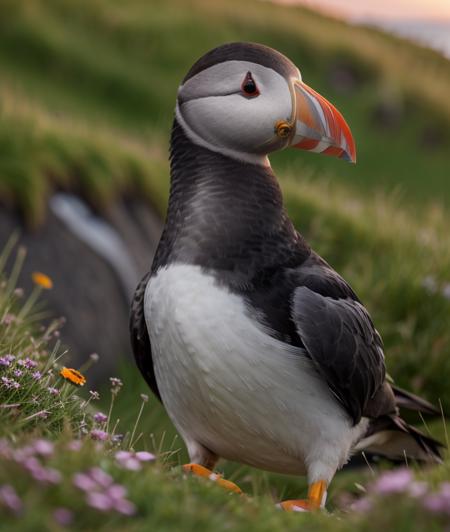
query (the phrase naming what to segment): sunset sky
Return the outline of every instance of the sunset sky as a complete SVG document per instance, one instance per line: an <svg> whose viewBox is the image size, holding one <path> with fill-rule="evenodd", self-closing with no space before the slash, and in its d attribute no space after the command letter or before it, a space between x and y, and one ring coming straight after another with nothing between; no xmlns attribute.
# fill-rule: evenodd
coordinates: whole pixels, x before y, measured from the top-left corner
<svg viewBox="0 0 450 532"><path fill-rule="evenodd" d="M445 20L450 21L450 0L281 0L287 3L302 3L316 8L321 7L327 10L352 18L411 19L424 19Z"/></svg>

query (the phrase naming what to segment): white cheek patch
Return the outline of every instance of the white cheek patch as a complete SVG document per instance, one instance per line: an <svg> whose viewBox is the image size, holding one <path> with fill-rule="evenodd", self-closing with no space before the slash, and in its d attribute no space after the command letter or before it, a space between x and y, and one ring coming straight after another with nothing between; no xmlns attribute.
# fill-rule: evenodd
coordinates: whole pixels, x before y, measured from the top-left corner
<svg viewBox="0 0 450 532"><path fill-rule="evenodd" d="M267 164L266 154L271 151L270 147L277 139L274 129L278 120L290 120L292 113L292 100L289 82L272 69L253 63L241 61L231 61L213 66L190 79L180 89L179 94L181 105L177 105L176 115L181 125L193 142L241 160L251 161L260 164ZM251 72L260 93L257 97L248 98L243 95L240 88L247 72Z"/></svg>
<svg viewBox="0 0 450 532"><path fill-rule="evenodd" d="M176 105L175 115L179 123L188 137L193 143L215 152L225 155L237 160L257 165L270 167L270 161L266 155L262 155L243 152L227 148L224 146L219 146L203 138L193 130L190 127L184 119L178 104Z"/></svg>

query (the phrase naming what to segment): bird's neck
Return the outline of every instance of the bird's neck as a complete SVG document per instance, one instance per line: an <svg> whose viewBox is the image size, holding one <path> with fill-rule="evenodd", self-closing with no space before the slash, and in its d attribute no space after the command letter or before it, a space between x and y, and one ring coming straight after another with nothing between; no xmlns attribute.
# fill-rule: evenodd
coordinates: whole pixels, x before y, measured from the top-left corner
<svg viewBox="0 0 450 532"><path fill-rule="evenodd" d="M271 242L274 247L279 245L295 247L299 237L292 225L283 207L282 194L277 181L270 167L239 161L195 144L188 138L175 118L172 131L170 155L171 169L171 187L165 228L155 260L154 269L172 262L180 262L199 265L206 268L233 270L261 255L269 255L267 247Z"/></svg>

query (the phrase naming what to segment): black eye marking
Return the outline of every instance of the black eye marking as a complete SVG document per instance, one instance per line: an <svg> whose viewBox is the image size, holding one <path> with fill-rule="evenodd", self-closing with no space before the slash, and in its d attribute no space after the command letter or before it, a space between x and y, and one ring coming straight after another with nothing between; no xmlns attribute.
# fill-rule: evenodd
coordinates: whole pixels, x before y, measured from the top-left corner
<svg viewBox="0 0 450 532"><path fill-rule="evenodd" d="M253 78L251 72L247 72L246 76L241 86L241 90L243 91L245 95L254 97L259 95L260 94L257 86L256 83Z"/></svg>

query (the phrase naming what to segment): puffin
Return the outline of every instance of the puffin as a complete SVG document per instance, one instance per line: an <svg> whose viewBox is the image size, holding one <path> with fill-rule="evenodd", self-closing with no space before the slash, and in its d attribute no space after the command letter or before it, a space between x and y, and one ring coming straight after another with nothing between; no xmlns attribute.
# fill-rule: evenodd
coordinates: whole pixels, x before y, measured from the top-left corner
<svg viewBox="0 0 450 532"><path fill-rule="evenodd" d="M313 250L288 217L278 182L268 159L269 153L292 147L356 162L355 139L339 110L304 82L299 69L280 52L260 44L234 41L212 49L195 62L179 86L170 143L170 192L165 226L150 270L138 285L131 307L130 328L132 349L140 372L167 412L186 445L190 461L183 470L214 480L228 490L240 493L240 487L213 471L219 457L280 474L307 475L308 497L279 502L282 510L316 510L324 507L329 483L353 453L366 450L396 460L440 461L440 443L411 426L400 415L401 407L434 415L438 410L425 400L394 386L387 377L382 340L369 314L349 284Z"/></svg>

